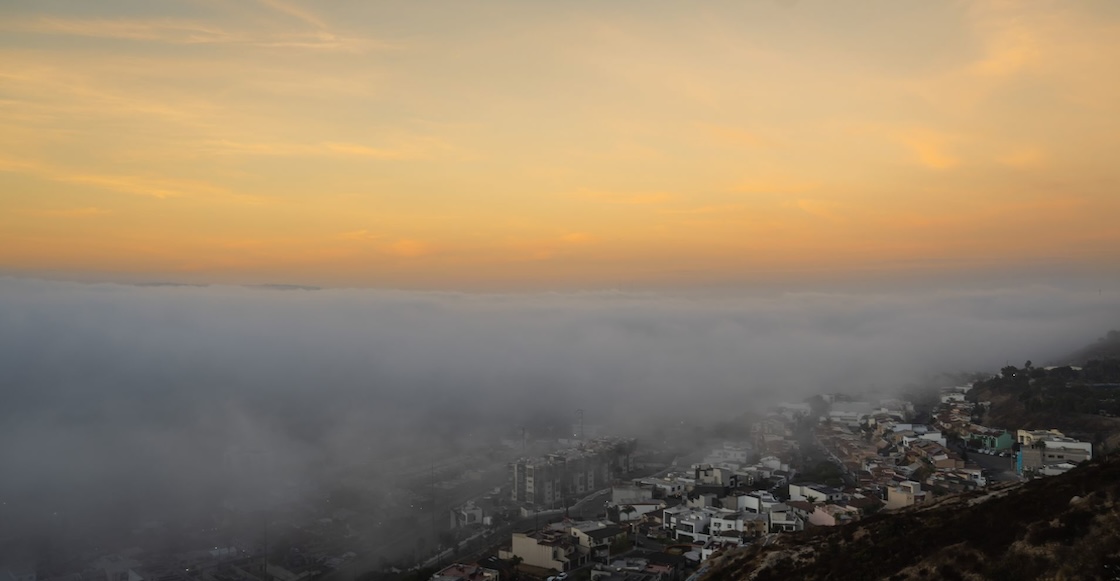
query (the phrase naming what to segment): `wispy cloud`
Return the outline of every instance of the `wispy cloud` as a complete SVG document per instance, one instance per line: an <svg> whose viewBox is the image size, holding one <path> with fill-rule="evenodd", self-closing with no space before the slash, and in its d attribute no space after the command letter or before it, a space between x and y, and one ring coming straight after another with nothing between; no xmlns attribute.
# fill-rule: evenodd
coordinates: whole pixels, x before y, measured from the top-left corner
<svg viewBox="0 0 1120 581"><path fill-rule="evenodd" d="M361 242L379 240L386 238L383 234L379 234L368 229L360 229L358 230L344 232L337 235L337 238L344 240Z"/></svg>
<svg viewBox="0 0 1120 581"><path fill-rule="evenodd" d="M912 152L920 164L930 169L943 170L950 169L959 165L960 159L952 152L951 145L955 138L944 133L927 129L914 129L894 134L894 138Z"/></svg>
<svg viewBox="0 0 1120 581"><path fill-rule="evenodd" d="M201 21L176 19L71 19L42 17L31 19L16 19L0 22L0 31L160 43L186 45L220 44L253 47L307 49L322 51L361 52L376 50L398 50L402 45L370 38L354 37L336 34L318 26L313 31L262 31L234 30Z"/></svg>
<svg viewBox="0 0 1120 581"><path fill-rule="evenodd" d="M84 185L115 192L162 199L167 198L190 197L222 198L260 202L261 198L237 193L224 187L201 181L157 176L118 174L109 174L55 166L32 160L0 157L0 171L28 174L55 182Z"/></svg>
<svg viewBox="0 0 1120 581"><path fill-rule="evenodd" d="M272 9L297 19L305 23L321 29L327 29L328 25L322 19L310 12L294 4L277 0L257 0L262 4Z"/></svg>
<svg viewBox="0 0 1120 581"><path fill-rule="evenodd" d="M381 146L343 142L304 143L279 141L271 142L246 142L223 140L201 143L198 148L204 153L214 155L238 155L291 157L312 156L334 156L368 158L382 160L403 160L430 159L457 149L442 139L430 136L408 136L392 140L389 145Z"/></svg>
<svg viewBox="0 0 1120 581"><path fill-rule="evenodd" d="M179 44L227 43L245 39L215 26L196 21L164 19L154 20L120 19L69 19L44 17L35 19L19 20L9 20L0 24L0 30L15 32L145 41L154 41Z"/></svg>
<svg viewBox="0 0 1120 581"><path fill-rule="evenodd" d="M79 173L54 173L49 178L56 181L90 185L98 188L136 195L165 198L199 195L229 195L229 191L223 188L202 182L131 175L114 175Z"/></svg>
<svg viewBox="0 0 1120 581"><path fill-rule="evenodd" d="M584 189L580 189L570 195L580 199L588 200L610 204L625 205L652 205L661 204L672 200L674 196L665 192L644 192L632 193L603 191Z"/></svg>
<svg viewBox="0 0 1120 581"><path fill-rule="evenodd" d="M49 209L32 211L32 213L39 216L50 217L73 218L85 218L102 216L112 214L112 210L108 210L98 207L79 207L77 208Z"/></svg>
<svg viewBox="0 0 1120 581"><path fill-rule="evenodd" d="M431 254L433 250L429 244L419 240L411 239L399 239L386 247L386 252L391 255L404 258L416 258Z"/></svg>
<svg viewBox="0 0 1120 581"><path fill-rule="evenodd" d="M806 199L797 199L796 204L799 209L806 213L814 216L831 220L838 220L841 218L837 211L841 204L831 200L815 199Z"/></svg>

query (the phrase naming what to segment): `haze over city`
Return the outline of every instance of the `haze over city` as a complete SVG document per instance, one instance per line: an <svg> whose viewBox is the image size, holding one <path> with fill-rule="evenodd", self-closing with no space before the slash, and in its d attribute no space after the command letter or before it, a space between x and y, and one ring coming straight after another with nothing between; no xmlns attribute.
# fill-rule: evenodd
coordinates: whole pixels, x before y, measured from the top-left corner
<svg viewBox="0 0 1120 581"><path fill-rule="evenodd" d="M38 562L40 578L68 581L297 581L263 569L243 577L89 577L71 561L160 538L167 555L219 542L247 561L279 550L278 532L327 518L367 544L332 551L358 575L391 562L406 570L448 544L423 517L489 496L507 498L506 466L521 456L587 446L584 424L605 437L635 438L658 474L725 434L743 439L772 406L838 392L896 398L948 382L966 383L1031 359L1050 367L1120 325L1120 169L1120 4L1111 1L839 2L808 0L733 2L402 2L47 0L0 3L0 570ZM506 536L529 517L522 513L489 529ZM153 568L155 547L130 558ZM356 516L337 516L339 497Z"/></svg>

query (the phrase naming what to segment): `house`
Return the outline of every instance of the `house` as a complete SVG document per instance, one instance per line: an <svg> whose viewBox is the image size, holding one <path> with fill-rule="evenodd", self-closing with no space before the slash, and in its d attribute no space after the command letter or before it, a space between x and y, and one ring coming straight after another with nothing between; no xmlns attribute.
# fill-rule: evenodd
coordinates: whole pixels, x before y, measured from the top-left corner
<svg viewBox="0 0 1120 581"><path fill-rule="evenodd" d="M724 497L721 501L723 508L738 511L747 511L755 513L763 513L768 512L769 508L781 502L768 491L753 491L746 494L737 494L730 496Z"/></svg>
<svg viewBox="0 0 1120 581"><path fill-rule="evenodd" d="M618 526L595 522L575 524L570 529L572 537L576 542L580 551L594 559L604 559L609 557L612 545L619 543L626 543L628 535L626 529Z"/></svg>
<svg viewBox="0 0 1120 581"><path fill-rule="evenodd" d="M681 496L695 485L695 479L691 478L691 474L686 475L677 473L671 473L666 476L661 478L645 478L633 481L636 486L651 488L653 498L664 498Z"/></svg>
<svg viewBox="0 0 1120 581"><path fill-rule="evenodd" d="M743 543L737 539L723 539L714 537L702 545L700 550L701 560L706 560L710 558L715 554L723 550L737 548L743 546Z"/></svg>
<svg viewBox="0 0 1120 581"><path fill-rule="evenodd" d="M1009 431L987 428L980 426L972 426L969 436L970 445L983 450L994 450L998 451L1009 450L1017 440Z"/></svg>
<svg viewBox="0 0 1120 581"><path fill-rule="evenodd" d="M612 503L608 504L608 510L612 519L621 522L644 520L647 515L653 515L667 506L666 502L662 500L644 500L642 501L636 501L626 504L616 504ZM615 512L617 512L617 518L613 517Z"/></svg>
<svg viewBox="0 0 1120 581"><path fill-rule="evenodd" d="M871 491L865 493L857 492L848 495L845 505L858 510L860 516L865 516L879 510L883 505L883 501Z"/></svg>
<svg viewBox="0 0 1120 581"><path fill-rule="evenodd" d="M784 504L780 504L770 508L768 515L770 532L790 532L804 530L805 522L802 518L795 513L795 509Z"/></svg>
<svg viewBox="0 0 1120 581"><path fill-rule="evenodd" d="M703 542L707 540L710 521L712 515L717 509L706 508L696 509L688 507L680 507L685 510L669 517L669 510L665 510L666 518L665 530L671 531L671 537L679 541L690 542Z"/></svg>
<svg viewBox="0 0 1120 581"><path fill-rule="evenodd" d="M727 467L714 466L710 464L695 464L692 466L693 476L698 484L702 485L734 487L738 486L738 478L735 470Z"/></svg>
<svg viewBox="0 0 1120 581"><path fill-rule="evenodd" d="M1033 442L1029 445L1022 445L1016 456L1016 470L1020 475L1034 471L1042 473L1053 472L1052 468L1044 472L1042 469L1059 464L1069 464L1074 465L1092 459L1092 444L1061 436L1045 435L1027 437Z"/></svg>
<svg viewBox="0 0 1120 581"><path fill-rule="evenodd" d="M630 456L636 445L636 440L620 438L600 438L580 442L578 447L556 451L539 458L521 458L509 465L511 481L511 500L517 503L545 507L558 507L568 499L577 498L604 487L613 477L631 471Z"/></svg>
<svg viewBox="0 0 1120 581"><path fill-rule="evenodd" d="M472 501L460 507L451 510L450 521L450 526L452 529L474 525L479 525L484 524L484 511Z"/></svg>
<svg viewBox="0 0 1120 581"><path fill-rule="evenodd" d="M664 529L671 538L684 542L704 543L715 538L726 540L745 540L757 537L769 530L768 515L727 509L675 507L665 511L666 517Z"/></svg>
<svg viewBox="0 0 1120 581"><path fill-rule="evenodd" d="M858 508L847 506L841 506L833 504L826 505L817 505L807 519L810 524L818 526L835 526L858 520L860 512Z"/></svg>
<svg viewBox="0 0 1120 581"><path fill-rule="evenodd" d="M887 489L888 493L886 502L884 507L888 510L892 510L925 502L931 498L928 492L922 490L920 483L913 481L906 481Z"/></svg>
<svg viewBox="0 0 1120 581"><path fill-rule="evenodd" d="M511 546L507 549L499 549L499 557L505 559L520 558L523 564L547 570L567 571L583 565L587 560L586 554L580 551L576 542L569 532L549 528L538 531L514 532L511 537Z"/></svg>
<svg viewBox="0 0 1120 581"><path fill-rule="evenodd" d="M645 557L648 562L647 571L661 576L662 581L678 581L690 567L690 563L686 556L662 552L648 553Z"/></svg>
<svg viewBox="0 0 1120 581"><path fill-rule="evenodd" d="M791 500L807 500L811 502L837 502L843 500L843 494L840 490L830 487L818 484L808 483L802 484L789 484L788 491Z"/></svg>
<svg viewBox="0 0 1120 581"><path fill-rule="evenodd" d="M1016 433L1016 438L1018 443L1023 446L1032 446L1036 441L1053 437L1064 437L1063 433L1056 429L1044 430L1029 430L1019 429Z"/></svg>

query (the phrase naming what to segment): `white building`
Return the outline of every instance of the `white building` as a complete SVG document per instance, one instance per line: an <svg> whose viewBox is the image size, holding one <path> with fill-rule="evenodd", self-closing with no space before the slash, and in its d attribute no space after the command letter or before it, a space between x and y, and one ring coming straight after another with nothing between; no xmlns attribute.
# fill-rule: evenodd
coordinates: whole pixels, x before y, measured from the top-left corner
<svg viewBox="0 0 1120 581"><path fill-rule="evenodd" d="M789 484L788 492L792 501L802 500L812 502L822 502L827 503L838 502L843 499L843 492L834 488L818 484L807 483L805 484Z"/></svg>

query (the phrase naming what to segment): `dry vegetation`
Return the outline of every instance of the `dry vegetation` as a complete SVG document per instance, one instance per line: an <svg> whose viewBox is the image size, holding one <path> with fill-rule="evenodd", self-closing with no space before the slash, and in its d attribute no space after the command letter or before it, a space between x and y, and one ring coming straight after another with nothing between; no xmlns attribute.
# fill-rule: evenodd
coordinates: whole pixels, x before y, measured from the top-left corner
<svg viewBox="0 0 1120 581"><path fill-rule="evenodd" d="M741 549L721 556L702 581L763 581L792 579L847 580L885 579L896 580L968 579L973 580L1120 579L1120 458L1113 457L1102 462L1093 462L1061 476L1017 485L1000 494L981 491L949 498L932 506L890 514L881 514L844 527L817 529L789 536L770 546Z"/></svg>

